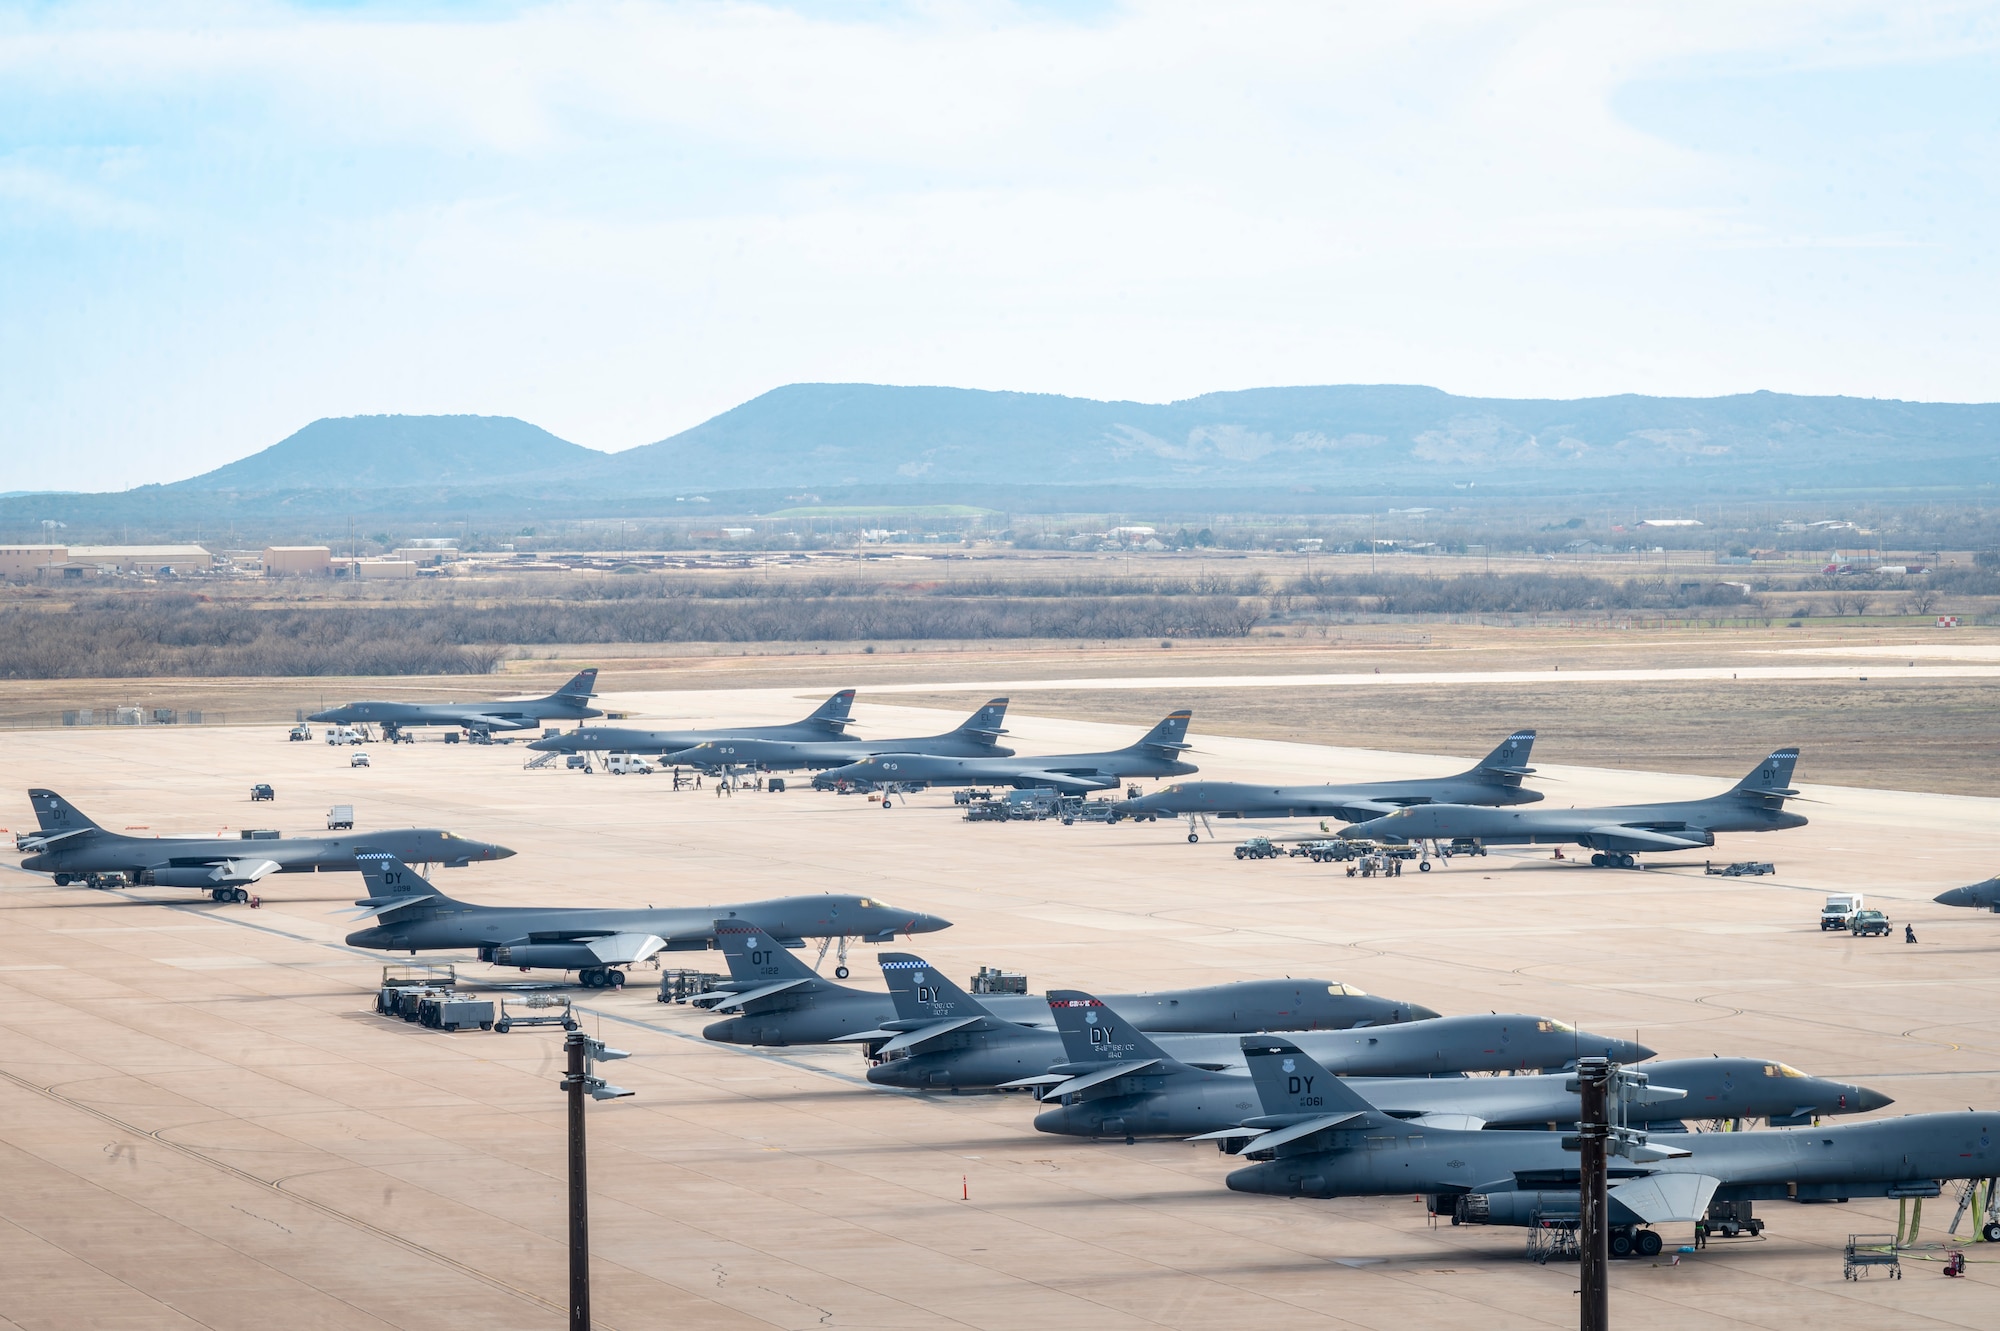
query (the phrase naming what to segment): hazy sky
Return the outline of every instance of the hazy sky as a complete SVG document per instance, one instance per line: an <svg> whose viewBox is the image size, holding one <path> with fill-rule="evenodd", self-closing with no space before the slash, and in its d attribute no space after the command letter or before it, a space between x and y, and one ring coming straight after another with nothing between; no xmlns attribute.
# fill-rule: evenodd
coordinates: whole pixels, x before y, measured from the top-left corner
<svg viewBox="0 0 2000 1331"><path fill-rule="evenodd" d="M323 415L450 412L519 415L584 445L615 450L659 439L779 384L816 379L941 384L1157 400L1273 383L1406 382L1505 396L1785 391L1962 400L2000 399L1995 217L2000 214L2000 5L1705 3L887 3L274 4L12 4L0 12L0 488L106 488L182 477L252 451Z"/></svg>

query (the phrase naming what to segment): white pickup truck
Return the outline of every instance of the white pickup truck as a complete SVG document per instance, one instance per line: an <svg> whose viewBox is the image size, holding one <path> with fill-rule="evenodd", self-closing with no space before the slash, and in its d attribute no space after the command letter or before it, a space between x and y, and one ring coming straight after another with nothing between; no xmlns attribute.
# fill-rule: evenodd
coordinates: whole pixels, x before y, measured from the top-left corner
<svg viewBox="0 0 2000 1331"><path fill-rule="evenodd" d="M1820 914L1820 926L1822 931L1847 930L1853 916L1865 908L1864 895L1858 894L1829 894Z"/></svg>

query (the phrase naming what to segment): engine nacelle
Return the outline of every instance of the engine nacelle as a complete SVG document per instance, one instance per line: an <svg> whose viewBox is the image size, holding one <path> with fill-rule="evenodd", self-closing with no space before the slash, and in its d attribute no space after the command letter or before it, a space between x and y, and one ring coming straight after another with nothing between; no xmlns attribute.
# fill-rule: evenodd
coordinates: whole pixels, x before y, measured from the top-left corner
<svg viewBox="0 0 2000 1331"><path fill-rule="evenodd" d="M550 943L497 947L490 950L490 960L497 965L564 970L575 970L598 967L603 964L594 952L582 943Z"/></svg>
<svg viewBox="0 0 2000 1331"><path fill-rule="evenodd" d="M142 871L138 876L139 884L162 887L208 889L224 885L224 879L217 874L215 866L162 866L157 868Z"/></svg>
<svg viewBox="0 0 2000 1331"><path fill-rule="evenodd" d="M1580 1200L1577 1192L1514 1191L1459 1196L1453 1205L1453 1223L1528 1226L1544 1221L1571 1222L1577 1220Z"/></svg>

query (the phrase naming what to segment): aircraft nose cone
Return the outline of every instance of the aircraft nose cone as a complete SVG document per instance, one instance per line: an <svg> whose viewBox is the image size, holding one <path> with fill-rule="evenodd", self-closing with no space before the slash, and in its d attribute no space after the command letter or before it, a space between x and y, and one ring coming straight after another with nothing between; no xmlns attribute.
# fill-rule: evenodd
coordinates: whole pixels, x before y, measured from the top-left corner
<svg viewBox="0 0 2000 1331"><path fill-rule="evenodd" d="M1343 828L1337 835L1340 839L1373 840L1370 823L1362 823Z"/></svg>
<svg viewBox="0 0 2000 1331"><path fill-rule="evenodd" d="M1958 907L1972 905L1969 888L1959 888L1950 890L1940 894L1933 899L1935 904Z"/></svg>
<svg viewBox="0 0 2000 1331"><path fill-rule="evenodd" d="M1608 1058L1615 1062L1624 1063L1641 1062L1655 1057L1657 1051L1636 1041L1609 1039L1605 1041Z"/></svg>
<svg viewBox="0 0 2000 1331"><path fill-rule="evenodd" d="M311 722L323 723L334 719L334 714L329 711L324 711L313 713L308 715L307 720Z"/></svg>
<svg viewBox="0 0 2000 1331"><path fill-rule="evenodd" d="M951 921L938 916L923 914L915 915L907 932L914 933L924 933L940 931L951 927Z"/></svg>
<svg viewBox="0 0 2000 1331"><path fill-rule="evenodd" d="M1885 1108L1894 1103L1893 1098L1872 1089L1860 1086L1847 1086L1845 1092L1848 1104L1854 1112L1870 1112Z"/></svg>
<svg viewBox="0 0 2000 1331"><path fill-rule="evenodd" d="M1405 1021L1417 1021L1439 1019L1442 1015L1437 1011L1421 1005L1407 1004L1403 1006L1406 1014Z"/></svg>
<svg viewBox="0 0 2000 1331"><path fill-rule="evenodd" d="M491 858L496 859L503 859L513 857L517 852L508 847L497 845L489 845L487 848Z"/></svg>
<svg viewBox="0 0 2000 1331"><path fill-rule="evenodd" d="M537 739L530 742L526 747L532 751L551 751L559 748L559 741L552 737Z"/></svg>

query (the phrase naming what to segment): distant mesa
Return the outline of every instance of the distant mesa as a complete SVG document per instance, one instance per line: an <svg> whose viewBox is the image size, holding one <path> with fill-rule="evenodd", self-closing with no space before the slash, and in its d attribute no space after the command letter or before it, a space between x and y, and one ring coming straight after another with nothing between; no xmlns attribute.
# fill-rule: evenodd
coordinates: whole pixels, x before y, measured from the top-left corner
<svg viewBox="0 0 2000 1331"><path fill-rule="evenodd" d="M2000 405L1922 403L1762 392L1718 398L1619 396L1572 400L1465 398L1424 386L1366 385L1248 389L1158 404L952 388L797 383L764 394L670 438L615 454L592 450L510 417L384 415L321 419L253 456L146 494L188 503L206 494L235 504L260 493L316 492L329 512L453 505L578 513L639 502L681 512L714 496L762 492L764 512L806 503L984 504L1007 509L1033 488L1093 487L1096 496L1224 488L1311 497L1310 508L1369 493L1462 504L1471 496L1654 494L1676 498L1852 493L1879 500L1924 491L1964 494L2000 484Z"/></svg>
<svg viewBox="0 0 2000 1331"><path fill-rule="evenodd" d="M320 419L260 452L166 488L186 490L269 492L291 490L371 490L412 486L482 486L534 478L558 478L604 461L604 454L563 440L538 427L511 417L379 415Z"/></svg>

